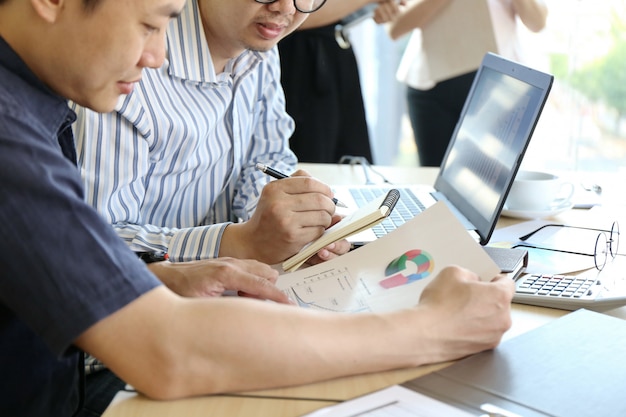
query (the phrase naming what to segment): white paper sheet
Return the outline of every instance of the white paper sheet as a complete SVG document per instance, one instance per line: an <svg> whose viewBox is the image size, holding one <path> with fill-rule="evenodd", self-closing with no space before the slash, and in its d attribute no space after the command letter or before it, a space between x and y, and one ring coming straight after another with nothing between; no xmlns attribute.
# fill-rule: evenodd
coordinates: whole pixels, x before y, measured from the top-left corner
<svg viewBox="0 0 626 417"><path fill-rule="evenodd" d="M455 417L473 417L473 415L444 403L401 386L397 385L333 406L327 407L306 415L303 417L428 417L436 416Z"/></svg>
<svg viewBox="0 0 626 417"><path fill-rule="evenodd" d="M386 236L332 260L280 276L277 285L302 307L338 312L391 311L416 305L424 287L446 266L457 265L473 271L483 280L489 280L499 273L499 268L465 229L444 203L439 202Z"/></svg>

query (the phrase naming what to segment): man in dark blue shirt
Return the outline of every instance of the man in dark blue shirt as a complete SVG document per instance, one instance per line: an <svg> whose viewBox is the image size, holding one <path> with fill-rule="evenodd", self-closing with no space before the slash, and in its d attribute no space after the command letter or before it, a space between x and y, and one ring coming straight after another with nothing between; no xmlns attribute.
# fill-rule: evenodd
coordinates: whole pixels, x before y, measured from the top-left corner
<svg viewBox="0 0 626 417"><path fill-rule="evenodd" d="M160 67L165 58L164 35L168 20L183 9L184 0L0 0L0 416L74 416L81 407L80 351L94 355L123 380L150 397L162 399L301 384L341 376L449 360L495 346L510 323L509 304L514 290L512 281L498 278L491 283L480 282L474 274L457 268L446 269L433 282L415 308L384 314L337 315L239 297L200 299L182 298L163 286L85 201L77 169L70 126L75 116L67 107L66 98L100 112L111 111L120 95L131 92L144 67ZM267 38L302 22L304 13L324 0L267 1L235 0L202 0L202 6L236 23L244 42L269 42ZM258 287L267 288L272 282L258 276Z"/></svg>
<svg viewBox="0 0 626 417"><path fill-rule="evenodd" d="M76 118L63 95L83 101L100 110L110 110L120 94L129 92L144 66L159 67L163 61L163 30L172 13L177 12L183 2L166 0L153 4L146 2L133 9L127 21L116 18L116 25L110 26L103 13L112 11L114 1L86 0L67 2L42 17L28 7L26 15L44 19L25 22L10 15L17 2L0 1L0 181L0 265L0 415L72 415L82 401L82 353L70 346L75 338L88 327L158 284L136 257L131 255L93 211L83 203L83 191L78 173L71 124ZM286 303L286 294L262 281L275 280L276 271L255 261L218 260L195 263L206 275L177 288L179 292L216 293L225 290L242 290L253 296ZM49 30L54 21L71 15L59 13L64 4L73 6L74 17L100 33L98 25L109 27L117 37L89 35L85 25L57 26L64 30L62 47L58 45L60 38L45 38L36 30L25 35L14 31L20 27ZM89 389L87 400L93 399L89 412L100 412L123 383L108 372L99 371L87 379L105 388ZM40 65L54 57L61 65L64 58L72 60L73 66ZM151 269L158 274L168 266L152 264ZM132 278L134 282L130 292L123 285ZM24 41L42 48L25 48ZM129 49L126 43L129 39L135 42ZM35 56L43 52L51 56Z"/></svg>
<svg viewBox="0 0 626 417"><path fill-rule="evenodd" d="M75 118L64 96L80 99L101 110L110 110L121 93L127 92L140 76L142 66L160 66L163 54L162 35L149 37L140 32L142 42L129 43L140 13L158 28L164 28L171 16L179 11L182 1L161 1L151 7L147 2L125 8L120 1L98 0L62 1L57 3L6 0L0 4L0 216L0 375L0 416L72 416L81 404L81 353L72 345L76 337L92 325L159 284L141 263L83 201L83 192L77 168L71 125ZM108 36L95 37L97 26L114 24L110 17L119 15ZM18 25L34 29L27 37L18 31ZM18 8L29 20L25 21L12 15ZM81 65L65 66L63 60L79 61ZM134 292L122 285L132 278ZM150 56L143 62L135 58L143 53ZM119 53L128 47L127 57Z"/></svg>

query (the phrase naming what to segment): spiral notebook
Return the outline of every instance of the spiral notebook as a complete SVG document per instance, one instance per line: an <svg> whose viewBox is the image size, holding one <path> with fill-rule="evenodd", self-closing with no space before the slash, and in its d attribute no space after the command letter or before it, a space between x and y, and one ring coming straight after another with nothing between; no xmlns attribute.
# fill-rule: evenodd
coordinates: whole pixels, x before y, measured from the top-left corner
<svg viewBox="0 0 626 417"><path fill-rule="evenodd" d="M381 222L392 212L400 197L398 190L392 189L387 191L385 195L379 197L369 202L361 208L326 230L324 234L315 241L306 246L298 253L285 261L282 265L283 269L288 272L298 269L303 263L320 250L332 243L350 236L363 230L368 229Z"/></svg>

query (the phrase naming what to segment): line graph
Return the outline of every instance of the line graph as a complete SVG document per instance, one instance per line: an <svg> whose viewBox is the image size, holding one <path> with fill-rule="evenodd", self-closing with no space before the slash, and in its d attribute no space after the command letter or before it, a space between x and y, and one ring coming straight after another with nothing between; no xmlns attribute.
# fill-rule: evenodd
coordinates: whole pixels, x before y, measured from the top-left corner
<svg viewBox="0 0 626 417"><path fill-rule="evenodd" d="M347 312L351 313L371 311L367 299L370 294L366 285L359 279L351 275L347 268L332 269L326 270L319 273L309 276L289 287L287 291L291 298L297 302L299 306L307 308L337 312Z"/></svg>

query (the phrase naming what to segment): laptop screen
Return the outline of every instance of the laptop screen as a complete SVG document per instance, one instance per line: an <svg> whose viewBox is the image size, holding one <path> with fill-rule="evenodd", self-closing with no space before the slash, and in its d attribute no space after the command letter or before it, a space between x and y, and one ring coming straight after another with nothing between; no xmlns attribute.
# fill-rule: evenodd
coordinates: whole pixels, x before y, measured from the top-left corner
<svg viewBox="0 0 626 417"><path fill-rule="evenodd" d="M460 117L436 182L435 188L446 196L473 224L483 244L488 242L513 180L516 174L552 84L552 76L520 65L491 54L487 54L476 76Z"/></svg>

